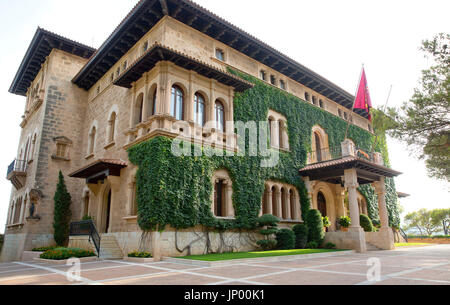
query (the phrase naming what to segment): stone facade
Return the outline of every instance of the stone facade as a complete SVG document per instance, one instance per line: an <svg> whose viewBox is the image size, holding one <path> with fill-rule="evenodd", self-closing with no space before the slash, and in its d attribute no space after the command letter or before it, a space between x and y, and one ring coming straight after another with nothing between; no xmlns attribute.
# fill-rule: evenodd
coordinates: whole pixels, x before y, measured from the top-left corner
<svg viewBox="0 0 450 305"><path fill-rule="evenodd" d="M101 77L98 82L87 91L71 82L88 61L82 57L54 48L47 57L35 79L29 87L17 160L26 160L26 185L19 190L12 188L5 239L1 259L7 261L19 259L23 251L53 243L53 197L56 187L59 171L63 172L68 190L72 196L72 221L78 221L87 215L93 219L100 233L113 233L124 253L143 248L154 252L152 237L142 233L138 227L135 194L137 168L128 161L127 148L159 135L174 138L182 134L186 124L195 130L199 128L194 119L193 105L194 95L199 92L205 100L205 121L213 121L215 117L215 102L219 101L223 105L225 121L231 123L226 129L213 131L220 143L224 144L224 148L233 150L235 146L233 97L235 93L234 88L167 61L161 61L132 85L131 89L116 86L112 83L153 44L158 43L187 55L222 72L229 67L257 77L264 71L270 84L301 98L314 97L310 102L337 116L343 111L350 113L349 109L226 45L169 16L165 16ZM253 250L259 237L257 233L245 233L233 232L206 235L199 227L181 232L170 230L158 235L160 255L202 254L207 244L216 251L235 250ZM109 176L94 183L87 184L85 180L69 178L68 175L100 159L121 160L128 165L116 176ZM322 192L326 197L333 230L338 215L347 215L342 188L321 183L309 186L313 205L317 209L317 193ZM185 99L184 122L176 121L171 114L171 89L176 84L184 93ZM284 226L301 222L301 213L296 204L292 209L289 204L277 211L284 218ZM300 202L297 190L289 190L289 186L280 185L278 191L284 191L284 198L275 198L281 202ZM366 130L370 130L370 121L354 113L352 123ZM287 134L283 133L277 146L289 152ZM227 217L233 217L232 198L228 197ZM283 115L271 113L272 117L283 124ZM217 49L222 50L224 58L220 60L214 55ZM83 241L71 240L72 245L81 245ZM29 212L33 202L34 213ZM271 189L274 184L269 182Z"/></svg>

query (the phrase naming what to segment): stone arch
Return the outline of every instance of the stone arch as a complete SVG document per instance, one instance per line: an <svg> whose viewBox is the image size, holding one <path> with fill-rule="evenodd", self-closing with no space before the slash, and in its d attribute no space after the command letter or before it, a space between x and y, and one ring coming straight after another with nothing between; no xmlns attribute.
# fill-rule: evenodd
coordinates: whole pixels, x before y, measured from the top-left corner
<svg viewBox="0 0 450 305"><path fill-rule="evenodd" d="M118 114L117 107L118 106L114 105L110 112L108 116L108 121L107 140L107 144L114 143L117 129L117 118Z"/></svg>
<svg viewBox="0 0 450 305"><path fill-rule="evenodd" d="M315 125L312 129L312 136L311 141L312 145L311 148L313 153L311 157L311 162L318 162L325 161L330 159L329 144L328 136L324 129L318 125Z"/></svg>
<svg viewBox="0 0 450 305"><path fill-rule="evenodd" d="M156 83L155 83L151 85L149 90L147 94L146 107L145 120L157 114L158 100L158 87Z"/></svg>
<svg viewBox="0 0 450 305"><path fill-rule="evenodd" d="M88 137L88 155L94 154L96 146L96 141L98 130L98 126L97 121L94 121L94 122L91 126Z"/></svg>
<svg viewBox="0 0 450 305"><path fill-rule="evenodd" d="M289 143L289 139L287 129L287 120L285 116L279 113L269 109L268 118L269 125L270 131L270 142L272 147L287 150L289 150L290 146Z"/></svg>
<svg viewBox="0 0 450 305"><path fill-rule="evenodd" d="M144 93L142 92L138 94L138 95L134 102L133 109L133 127L135 127L141 123L143 122L144 118L143 108L144 106Z"/></svg>
<svg viewBox="0 0 450 305"><path fill-rule="evenodd" d="M233 183L231 178L227 169L222 168L214 172L212 179L213 191L212 200L212 204L211 208L214 216L220 218L225 217L230 218L235 216L235 212L233 202Z"/></svg>
<svg viewBox="0 0 450 305"><path fill-rule="evenodd" d="M332 225L331 225L330 229L334 230L336 227L336 219L337 221L336 212L336 206L334 193L332 189L328 184L323 182L319 182L314 188L313 197L313 207L314 209L318 209L318 199L319 193L323 194L324 197L326 202L326 207L327 215L322 215L323 217L327 216L329 219Z"/></svg>
<svg viewBox="0 0 450 305"><path fill-rule="evenodd" d="M100 193L100 196L98 201L97 214L97 228L99 229L99 233L108 233L111 226L112 211L111 206L112 208L112 199L113 201L111 184L106 180Z"/></svg>

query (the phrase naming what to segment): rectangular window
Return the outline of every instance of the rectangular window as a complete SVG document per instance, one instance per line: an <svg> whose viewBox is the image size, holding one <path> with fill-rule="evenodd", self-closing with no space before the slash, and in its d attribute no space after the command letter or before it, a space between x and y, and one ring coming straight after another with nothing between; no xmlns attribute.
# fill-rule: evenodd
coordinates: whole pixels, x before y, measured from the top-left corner
<svg viewBox="0 0 450 305"><path fill-rule="evenodd" d="M225 54L223 50L221 49L216 49L216 58L222 61L225 61Z"/></svg>
<svg viewBox="0 0 450 305"><path fill-rule="evenodd" d="M270 81L272 85L276 85L276 78L273 74L272 76L271 74Z"/></svg>
<svg viewBox="0 0 450 305"><path fill-rule="evenodd" d="M260 76L261 80L264 80L265 82L266 78L266 74L265 71L261 70L260 72Z"/></svg>
<svg viewBox="0 0 450 305"><path fill-rule="evenodd" d="M286 85L284 81L282 80L280 80L280 88L284 90L286 90Z"/></svg>
<svg viewBox="0 0 450 305"><path fill-rule="evenodd" d="M66 156L66 144L57 143L59 144L57 144L57 149L56 156L60 158L65 158Z"/></svg>

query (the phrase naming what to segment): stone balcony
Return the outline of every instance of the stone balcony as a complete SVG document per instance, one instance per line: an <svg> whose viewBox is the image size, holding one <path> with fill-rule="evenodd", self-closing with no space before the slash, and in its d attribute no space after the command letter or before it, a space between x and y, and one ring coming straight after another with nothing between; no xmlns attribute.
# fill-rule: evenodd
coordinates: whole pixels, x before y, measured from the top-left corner
<svg viewBox="0 0 450 305"><path fill-rule="evenodd" d="M26 182L27 170L27 162L24 160L15 160L9 165L7 173L7 180L10 180L11 182L17 190L23 188Z"/></svg>
<svg viewBox="0 0 450 305"><path fill-rule="evenodd" d="M155 115L149 118L148 121L140 123L135 127L129 130L124 134L127 136L128 142L125 146L126 149L152 138L159 136L165 136L171 138L178 138L188 142L194 143L203 146L203 145L234 152L237 151L237 134L222 132L213 128L207 124L204 128L192 122L182 121L177 120L173 117L168 115L163 114L161 115ZM232 130L235 128L228 128Z"/></svg>

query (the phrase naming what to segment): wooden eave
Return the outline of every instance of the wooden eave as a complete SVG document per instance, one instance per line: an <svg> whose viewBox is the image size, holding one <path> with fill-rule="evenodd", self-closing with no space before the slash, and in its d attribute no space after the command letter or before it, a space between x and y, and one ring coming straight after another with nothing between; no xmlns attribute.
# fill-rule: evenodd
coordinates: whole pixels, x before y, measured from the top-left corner
<svg viewBox="0 0 450 305"><path fill-rule="evenodd" d="M187 55L156 43L139 58L126 69L114 82L115 85L127 88L131 88L133 83L139 79L147 72L154 68L159 61L169 61L180 67L197 73L208 78L214 79L223 84L234 88L238 92L242 92L252 87L254 85L224 71L219 70L216 68L205 63L199 61Z"/></svg>
<svg viewBox="0 0 450 305"><path fill-rule="evenodd" d="M193 2L189 0L141 0L137 4L78 74L74 77L73 82L83 89L88 90L155 25L165 16L169 16L254 59L290 78L314 90L348 109L352 109L354 97L344 90L328 80L283 54L242 30ZM354 111L363 117L368 118L367 114L364 110L358 109Z"/></svg>
<svg viewBox="0 0 450 305"><path fill-rule="evenodd" d="M40 28L38 28L17 72L15 77L10 87L9 92L15 94L25 96L32 82L33 82L40 70L42 65L53 49L58 49L83 58L89 59L95 51L95 49L50 32Z"/></svg>

